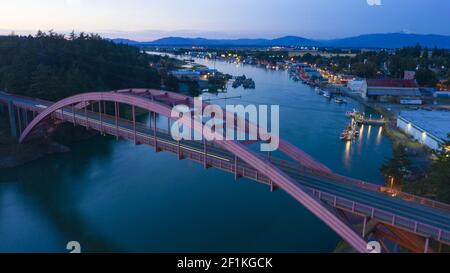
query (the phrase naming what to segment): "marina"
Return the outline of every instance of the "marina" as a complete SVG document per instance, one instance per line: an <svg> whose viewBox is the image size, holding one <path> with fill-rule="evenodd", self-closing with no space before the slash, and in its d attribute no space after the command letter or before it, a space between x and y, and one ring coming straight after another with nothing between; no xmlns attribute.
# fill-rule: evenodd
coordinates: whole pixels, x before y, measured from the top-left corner
<svg viewBox="0 0 450 273"><path fill-rule="evenodd" d="M361 129L363 125L376 126L380 126L380 128L385 125L387 121L382 117L377 119L372 117L370 114L367 118L365 113L354 110L345 113L346 117L351 118L351 122L344 130L340 135L340 139L344 141L352 141L360 136Z"/></svg>
<svg viewBox="0 0 450 273"><path fill-rule="evenodd" d="M353 112L348 112L347 111L346 116L351 118L354 119L357 124L362 125L368 125L381 126L385 125L388 121L382 116L379 118L373 118L371 114L369 117L366 117L365 113L359 112L355 110L351 111Z"/></svg>

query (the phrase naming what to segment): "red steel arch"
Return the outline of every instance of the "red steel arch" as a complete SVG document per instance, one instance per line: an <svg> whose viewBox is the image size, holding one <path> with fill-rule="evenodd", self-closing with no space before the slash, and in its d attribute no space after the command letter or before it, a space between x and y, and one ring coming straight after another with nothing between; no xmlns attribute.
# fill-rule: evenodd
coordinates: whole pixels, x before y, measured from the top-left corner
<svg viewBox="0 0 450 273"><path fill-rule="evenodd" d="M214 141L219 145L249 164L275 182L278 187L286 192L308 209L351 245L357 252L367 252L367 243L354 231L335 215L328 210L325 206L302 190L289 176L285 174L278 168L254 152L244 145L235 141ZM132 105L171 118L172 107L132 93L124 93L132 90L123 90L115 92L97 92L81 94L70 97L57 102L40 113L27 127L23 132L19 141L23 142L31 132L35 126L58 110L65 107L91 101L104 101L122 103ZM158 94L163 96L169 94L179 98L185 101L191 98L177 94L156 90L152 90L152 94ZM197 120L193 120L194 128L202 128L203 124ZM209 133L208 137L218 137L218 133ZM184 125L191 127L193 125L186 122ZM285 143L286 146L293 146ZM143 90L138 88L136 91Z"/></svg>

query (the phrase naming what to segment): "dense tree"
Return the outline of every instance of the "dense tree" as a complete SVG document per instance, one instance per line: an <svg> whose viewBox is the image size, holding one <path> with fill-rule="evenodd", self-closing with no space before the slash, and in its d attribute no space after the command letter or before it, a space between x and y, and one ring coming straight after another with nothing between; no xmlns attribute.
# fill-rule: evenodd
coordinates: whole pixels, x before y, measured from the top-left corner
<svg viewBox="0 0 450 273"><path fill-rule="evenodd" d="M405 147L403 145L399 145L394 151L394 154L392 158L387 158L380 168L381 173L389 183L393 178L394 184L400 184L404 181L405 177L409 175L410 164L411 164L406 153Z"/></svg>
<svg viewBox="0 0 450 273"><path fill-rule="evenodd" d="M190 95L196 97L194 96L199 96L201 92L200 91L200 87L198 82L196 81L188 81L188 91Z"/></svg>
<svg viewBox="0 0 450 273"><path fill-rule="evenodd" d="M179 90L179 84L180 84L179 80L175 77L171 75L169 75L164 82L165 88L166 89L170 91L175 91Z"/></svg>
<svg viewBox="0 0 450 273"><path fill-rule="evenodd" d="M436 86L437 80L437 76L434 72L427 68L421 68L416 71L416 79L419 85L424 86L432 87Z"/></svg>
<svg viewBox="0 0 450 273"><path fill-rule="evenodd" d="M160 77L157 71L149 66L153 57L143 53L136 47L114 43L104 39L97 35L81 33L77 36L74 31L67 37L51 31L47 33L40 31L33 37L6 36L0 37L0 88L12 93L42 98L42 99L57 100L76 93L92 91L102 91L126 88L160 88Z"/></svg>
<svg viewBox="0 0 450 273"><path fill-rule="evenodd" d="M447 154L441 154L436 162L434 162L426 178L425 177L425 182L431 185L435 190L437 199L443 202L450 203L450 159L448 151Z"/></svg>
<svg viewBox="0 0 450 273"><path fill-rule="evenodd" d="M403 190L414 194L423 195L430 195L440 201L446 203L450 203L450 150L444 147L444 148L437 156L439 157L435 161L431 166L424 178L414 182L405 184ZM450 141L445 144L446 147L450 147Z"/></svg>

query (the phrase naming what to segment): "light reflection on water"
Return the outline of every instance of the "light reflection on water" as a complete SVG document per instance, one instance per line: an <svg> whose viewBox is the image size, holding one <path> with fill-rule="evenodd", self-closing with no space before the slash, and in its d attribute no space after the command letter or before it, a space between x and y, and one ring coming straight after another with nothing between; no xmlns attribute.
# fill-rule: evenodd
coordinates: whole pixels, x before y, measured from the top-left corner
<svg viewBox="0 0 450 273"><path fill-rule="evenodd" d="M369 125L367 135L367 141L369 141L370 140L372 127L373 126Z"/></svg>
<svg viewBox="0 0 450 273"><path fill-rule="evenodd" d="M376 140L376 144L379 145L380 145L382 137L383 129L382 125L381 127L380 125L378 132Z"/></svg>
<svg viewBox="0 0 450 273"><path fill-rule="evenodd" d="M370 125L368 126L362 125L359 129L359 136L352 141L343 142L343 150L344 158L343 163L347 169L351 169L352 165L356 163L355 156L359 157L364 156L364 152L368 149L376 149L374 148L379 147L384 143L382 143L384 135L383 134L383 127L374 126ZM372 134L372 130L376 129L377 131L376 137Z"/></svg>
<svg viewBox="0 0 450 273"><path fill-rule="evenodd" d="M344 161L346 166L349 167L351 164L351 149L352 143L351 141L347 141L345 145L345 161Z"/></svg>

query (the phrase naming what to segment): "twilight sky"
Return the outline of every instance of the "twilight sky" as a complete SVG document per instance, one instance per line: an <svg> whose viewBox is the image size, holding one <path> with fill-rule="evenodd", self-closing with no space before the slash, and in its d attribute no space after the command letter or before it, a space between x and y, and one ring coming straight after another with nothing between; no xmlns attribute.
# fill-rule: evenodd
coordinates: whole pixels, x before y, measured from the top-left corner
<svg viewBox="0 0 450 273"><path fill-rule="evenodd" d="M37 29L47 30L52 29L61 32L67 32L73 29L77 31L96 32L109 37L120 37L141 40L150 40L171 35L175 36L219 38L255 37L273 38L285 35L295 35L318 39L335 38L370 33L396 32L429 33L450 35L450 0L276 0L155 0L0 0L0 34L7 34L14 30L17 34L35 33Z"/></svg>

